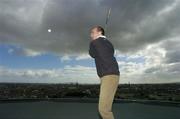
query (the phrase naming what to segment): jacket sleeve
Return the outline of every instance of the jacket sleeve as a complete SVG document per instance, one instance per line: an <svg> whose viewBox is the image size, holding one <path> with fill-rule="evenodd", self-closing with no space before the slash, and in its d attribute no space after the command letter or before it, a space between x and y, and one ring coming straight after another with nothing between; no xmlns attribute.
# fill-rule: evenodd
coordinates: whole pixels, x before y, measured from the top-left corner
<svg viewBox="0 0 180 119"><path fill-rule="evenodd" d="M112 56L112 50L108 47L107 46L104 42L96 41L94 43L93 41L93 46L95 50L95 53L96 57L97 57L105 61L110 57L108 56Z"/></svg>
<svg viewBox="0 0 180 119"><path fill-rule="evenodd" d="M93 58L95 58L95 54L94 50L93 45L91 42L89 45L89 55Z"/></svg>

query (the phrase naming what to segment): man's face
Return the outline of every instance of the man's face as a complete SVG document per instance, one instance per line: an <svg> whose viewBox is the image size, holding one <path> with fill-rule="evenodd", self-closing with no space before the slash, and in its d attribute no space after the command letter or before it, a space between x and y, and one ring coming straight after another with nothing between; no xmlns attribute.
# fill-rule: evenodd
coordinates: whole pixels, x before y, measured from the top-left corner
<svg viewBox="0 0 180 119"><path fill-rule="evenodd" d="M101 36L101 32L96 29L98 28L95 28L91 29L91 31L90 36L92 40L93 40L97 39L100 34Z"/></svg>

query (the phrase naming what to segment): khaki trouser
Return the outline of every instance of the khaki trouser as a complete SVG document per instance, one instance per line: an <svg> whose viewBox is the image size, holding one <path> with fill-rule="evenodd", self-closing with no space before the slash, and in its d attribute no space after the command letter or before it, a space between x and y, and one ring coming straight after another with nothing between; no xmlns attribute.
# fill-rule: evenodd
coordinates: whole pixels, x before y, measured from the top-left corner
<svg viewBox="0 0 180 119"><path fill-rule="evenodd" d="M100 119L114 119L114 116L112 110L112 105L117 88L119 83L120 75L110 74L111 75L106 75L100 78L100 92L99 97L98 110L98 114Z"/></svg>

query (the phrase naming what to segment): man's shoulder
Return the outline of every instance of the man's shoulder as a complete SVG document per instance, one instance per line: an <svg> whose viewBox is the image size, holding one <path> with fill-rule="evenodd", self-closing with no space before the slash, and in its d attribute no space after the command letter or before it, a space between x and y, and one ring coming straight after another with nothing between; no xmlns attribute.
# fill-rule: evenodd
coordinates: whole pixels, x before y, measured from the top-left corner
<svg viewBox="0 0 180 119"><path fill-rule="evenodd" d="M94 45L98 45L105 44L108 42L109 42L107 38L101 37L97 38L97 39L90 42L90 44Z"/></svg>
<svg viewBox="0 0 180 119"><path fill-rule="evenodd" d="M103 43L108 42L107 38L101 37L100 37L96 39L94 43Z"/></svg>
<svg viewBox="0 0 180 119"><path fill-rule="evenodd" d="M107 40L107 38L105 37L100 37L96 39L99 40L99 39L102 40Z"/></svg>
<svg viewBox="0 0 180 119"><path fill-rule="evenodd" d="M100 37L99 40L100 43L105 44L113 44L106 38Z"/></svg>
<svg viewBox="0 0 180 119"><path fill-rule="evenodd" d="M102 39L98 38L96 39L91 41L90 44L94 45L95 44L98 42L100 42L98 41Z"/></svg>

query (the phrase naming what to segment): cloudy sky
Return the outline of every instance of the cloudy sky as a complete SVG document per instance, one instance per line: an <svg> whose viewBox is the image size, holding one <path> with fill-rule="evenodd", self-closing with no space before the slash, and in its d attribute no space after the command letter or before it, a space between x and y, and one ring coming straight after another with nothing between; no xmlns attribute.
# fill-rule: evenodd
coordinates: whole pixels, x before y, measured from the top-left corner
<svg viewBox="0 0 180 119"><path fill-rule="evenodd" d="M0 3L0 82L22 82L45 83L67 83L71 82L86 83L100 83L99 78L96 73L96 69L94 59L91 58L88 53L90 39L89 34L89 29L95 25L105 25L105 19L109 8L111 8L111 13L108 25L107 36L114 46L115 50L115 56L118 62L121 76L120 77L120 83L159 83L180 82L180 1L178 0L1 0ZM47 31L51 28L51 32Z"/></svg>

